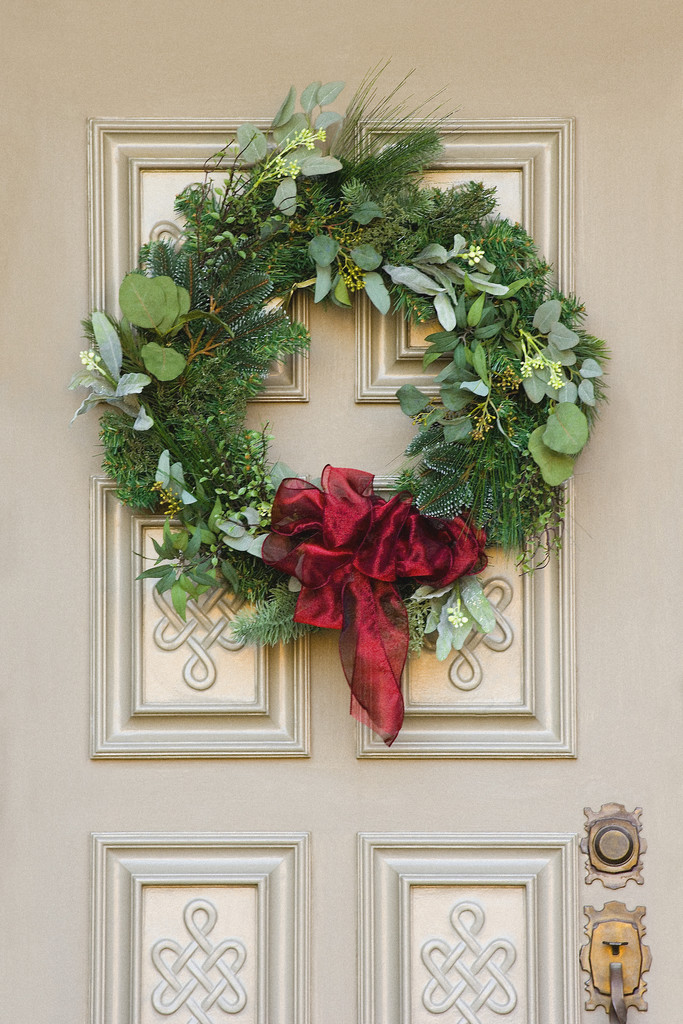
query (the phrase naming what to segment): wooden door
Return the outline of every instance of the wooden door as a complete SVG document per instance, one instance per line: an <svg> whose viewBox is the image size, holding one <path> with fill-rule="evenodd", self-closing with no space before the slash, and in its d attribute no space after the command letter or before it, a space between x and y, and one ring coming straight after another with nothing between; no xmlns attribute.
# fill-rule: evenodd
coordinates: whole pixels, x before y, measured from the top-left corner
<svg viewBox="0 0 683 1024"><path fill-rule="evenodd" d="M578 960L584 905L644 905L653 965L647 976L651 1020L674 1020L680 997L676 852L681 847L679 745L681 706L675 646L680 479L669 455L678 390L675 303L680 201L672 184L681 146L675 102L677 9L570 10L554 1L519 11L486 0L475 8L434 8L417 18L411 5L230 9L215 0L197 7L118 0L104 9L27 3L7 17L5 340L4 519L6 532L3 601L3 1005L8 1021L110 1024L178 1022L424 1024L432 1020L589 1023ZM592 329L613 347L610 402L573 482L567 540L560 561L530 582L495 556L489 577L500 617L495 647L481 643L444 669L425 656L408 671L406 727L391 751L354 724L332 634L277 655L208 647L198 616L195 648L184 648L172 619L134 579L138 552L156 523L123 513L98 475L95 419L67 429L74 399L65 386L78 358L80 318L110 297L137 244L170 217L169 199L239 118L268 119L292 80L347 78L351 90L379 52L392 52L396 79L416 65L415 93L427 94L444 85L459 110L436 179L483 176L499 185L504 213L524 221L556 265L561 282L585 298ZM273 426L275 455L314 477L328 461L391 476L410 429L390 395L418 366L420 339L378 322L370 311L324 313L310 305L311 362L284 368L250 418ZM614 801L643 809L644 882L613 891L584 880L584 810ZM213 687L192 687L193 659L219 668ZM229 603L202 609L206 624L233 613Z"/></svg>

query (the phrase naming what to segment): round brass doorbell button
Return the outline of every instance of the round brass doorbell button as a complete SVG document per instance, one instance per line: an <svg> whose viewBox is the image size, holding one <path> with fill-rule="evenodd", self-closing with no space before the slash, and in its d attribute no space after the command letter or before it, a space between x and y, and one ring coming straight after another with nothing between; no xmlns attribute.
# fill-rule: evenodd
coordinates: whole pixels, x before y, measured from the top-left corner
<svg viewBox="0 0 683 1024"><path fill-rule="evenodd" d="M607 888L620 888L630 880L641 883L642 856L648 844L641 836L640 807L629 813L622 804L610 803L602 806L598 812L585 807L587 837L581 840L580 848L587 856L587 883L599 879Z"/></svg>

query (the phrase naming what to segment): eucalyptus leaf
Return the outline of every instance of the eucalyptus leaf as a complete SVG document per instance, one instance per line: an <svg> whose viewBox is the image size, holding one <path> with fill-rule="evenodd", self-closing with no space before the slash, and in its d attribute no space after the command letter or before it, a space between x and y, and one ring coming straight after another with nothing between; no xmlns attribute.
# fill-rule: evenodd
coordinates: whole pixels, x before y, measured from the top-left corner
<svg viewBox="0 0 683 1024"><path fill-rule="evenodd" d="M99 352L105 365L114 379L118 379L121 371L122 357L122 349L117 332L106 315L101 312L94 312L91 318L92 325Z"/></svg>
<svg viewBox="0 0 683 1024"><path fill-rule="evenodd" d="M578 396L585 405L594 406L596 402L593 383L591 379L583 379L580 383L578 389Z"/></svg>
<svg viewBox="0 0 683 1024"><path fill-rule="evenodd" d="M401 266L397 267L389 264L385 264L383 269L392 280L395 283L403 285L419 294L431 295L434 296L444 291L443 287L439 286L428 276L415 268L408 266Z"/></svg>
<svg viewBox="0 0 683 1024"><path fill-rule="evenodd" d="M297 133L308 127L308 121L303 113L298 112L291 115L289 119L280 126L276 127L272 132L275 142L279 145L281 145Z"/></svg>
<svg viewBox="0 0 683 1024"><path fill-rule="evenodd" d="M382 258L372 245L366 243L356 247L351 250L350 255L354 262L364 271L373 271L382 263Z"/></svg>
<svg viewBox="0 0 683 1024"><path fill-rule="evenodd" d="M558 402L565 403L575 403L579 392L575 383L568 381L563 387L556 392L556 398Z"/></svg>
<svg viewBox="0 0 683 1024"><path fill-rule="evenodd" d="M153 376L162 381L168 381L173 380L180 376L186 367L186 359L181 353L169 347L162 346L155 342L150 342L143 346L140 351L145 367Z"/></svg>
<svg viewBox="0 0 683 1024"><path fill-rule="evenodd" d="M331 156L322 156L312 155L301 161L301 173L306 176L326 175L342 169L342 165L339 160Z"/></svg>
<svg viewBox="0 0 683 1024"><path fill-rule="evenodd" d="M530 377L524 378L522 382L524 390L527 396L532 402L537 403L541 401L545 396L545 382L534 374Z"/></svg>
<svg viewBox="0 0 683 1024"><path fill-rule="evenodd" d="M396 393L402 411L407 415L412 417L418 414L428 407L430 403L429 397L422 393L418 388L411 384L406 384L399 388Z"/></svg>
<svg viewBox="0 0 683 1024"><path fill-rule="evenodd" d="M371 201L367 201L362 203L349 213L351 218L361 225L366 225L375 219L383 216L382 209L375 203Z"/></svg>
<svg viewBox="0 0 683 1024"><path fill-rule="evenodd" d="M318 89L316 99L319 106L326 106L334 101L344 88L346 83L343 81L336 81L321 85Z"/></svg>
<svg viewBox="0 0 683 1024"><path fill-rule="evenodd" d="M339 243L335 239L328 235L316 235L308 242L308 251L310 256L317 265L323 267L328 267L335 259L339 251Z"/></svg>
<svg viewBox="0 0 683 1024"><path fill-rule="evenodd" d="M543 443L554 451L570 455L577 455L587 442L589 431L588 422L584 413L575 405L571 403L562 402L556 406L554 412L550 414L543 436Z"/></svg>
<svg viewBox="0 0 683 1024"><path fill-rule="evenodd" d="M325 130L333 124L337 123L343 120L342 115L332 111L322 111L317 117L314 124L314 127L319 130L321 129Z"/></svg>
<svg viewBox="0 0 683 1024"><path fill-rule="evenodd" d="M240 515L244 517L249 525L253 526L260 524L260 514L257 509L250 506L240 512Z"/></svg>
<svg viewBox="0 0 683 1024"><path fill-rule="evenodd" d="M156 329L161 334L165 334L170 331L176 322L180 314L180 301L178 292L178 288L171 278L163 276L152 279L158 282L159 289L163 296L164 302L164 315L157 325Z"/></svg>
<svg viewBox="0 0 683 1024"><path fill-rule="evenodd" d="M528 449L532 457L539 467L544 480L551 486L557 486L572 476L575 460L571 455L561 454L546 446L543 441L543 437L546 427L542 425L534 430L529 438Z"/></svg>
<svg viewBox="0 0 683 1024"><path fill-rule="evenodd" d="M464 439L469 435L472 429L472 423L469 417L464 417L448 421L444 423L443 430L444 440L448 443L454 443Z"/></svg>
<svg viewBox="0 0 683 1024"><path fill-rule="evenodd" d="M549 338L558 350L562 351L573 348L580 340L579 335L569 329L559 321L552 325L548 334Z"/></svg>
<svg viewBox="0 0 683 1024"><path fill-rule="evenodd" d="M285 124L291 117L295 108L297 95L295 87L291 86L287 96L278 110L270 126L276 128Z"/></svg>
<svg viewBox="0 0 683 1024"><path fill-rule="evenodd" d="M375 272L367 272L364 277L365 292L372 303L378 310L381 314L386 315L389 311L391 303L391 299L390 294L380 274Z"/></svg>
<svg viewBox="0 0 683 1024"><path fill-rule="evenodd" d="M453 412L459 412L474 400L470 391L465 391L461 390L459 385L444 385L441 389L440 394L442 402L445 408Z"/></svg>
<svg viewBox="0 0 683 1024"><path fill-rule="evenodd" d="M601 377L603 373L602 369L596 360L592 358L588 358L583 361L579 371L583 378L594 378Z"/></svg>
<svg viewBox="0 0 683 1024"><path fill-rule="evenodd" d="M332 285L332 279L331 268L329 265L325 266L318 265L316 268L316 277L314 297L314 302L318 303L324 299L330 292Z"/></svg>
<svg viewBox="0 0 683 1024"><path fill-rule="evenodd" d="M149 278L141 274L129 273L124 278L119 290L119 303L126 318L135 326L155 330L167 315L167 295L163 281L164 277ZM165 279L170 282L175 286L169 277Z"/></svg>
<svg viewBox="0 0 683 1024"><path fill-rule="evenodd" d="M474 381L465 381L460 384L460 388L469 391L478 396L483 397L489 393L489 389L486 383L482 380L476 380Z"/></svg>
<svg viewBox="0 0 683 1024"><path fill-rule="evenodd" d="M265 533L253 538L250 545L247 552L255 557L262 558L262 548L269 534Z"/></svg>
<svg viewBox="0 0 683 1024"><path fill-rule="evenodd" d="M283 214L288 217L292 216L296 211L296 205L297 188L295 180L289 176L281 180L276 190L273 200L273 204Z"/></svg>
<svg viewBox="0 0 683 1024"><path fill-rule="evenodd" d="M317 81L308 85L303 91L301 95L300 101L302 109L308 114L311 114L314 108L317 104L317 95L318 91L322 85L322 81Z"/></svg>
<svg viewBox="0 0 683 1024"><path fill-rule="evenodd" d="M545 301L536 309L533 320L533 325L541 334L548 334L554 325L559 321L562 310L561 302L556 299Z"/></svg>

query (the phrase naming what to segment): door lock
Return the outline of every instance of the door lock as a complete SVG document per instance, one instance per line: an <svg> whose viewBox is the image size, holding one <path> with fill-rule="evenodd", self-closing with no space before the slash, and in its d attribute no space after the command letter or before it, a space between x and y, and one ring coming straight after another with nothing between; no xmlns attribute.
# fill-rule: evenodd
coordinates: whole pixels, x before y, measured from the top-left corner
<svg viewBox="0 0 683 1024"><path fill-rule="evenodd" d="M586 881L590 883L598 879L607 887L612 889L622 887L630 880L642 885L642 854L647 850L647 843L641 834L641 808L637 808L632 812L627 811L623 804L609 803L604 805L596 812L587 807L583 809L587 820L585 826L587 834L580 844L580 848L587 856L587 867Z"/></svg>
<svg viewBox="0 0 683 1024"><path fill-rule="evenodd" d="M585 1009L595 1009L601 1006L608 1012L610 1024L626 1024L626 1012L631 1005L642 1011L648 1008L643 996L647 986L642 976L651 967L651 950L641 942L646 929L641 921L646 911L642 906L630 912L623 903L609 902L600 910L590 907L583 908L588 921L585 930L589 941L581 948L581 967L590 975L585 985L589 996Z"/></svg>

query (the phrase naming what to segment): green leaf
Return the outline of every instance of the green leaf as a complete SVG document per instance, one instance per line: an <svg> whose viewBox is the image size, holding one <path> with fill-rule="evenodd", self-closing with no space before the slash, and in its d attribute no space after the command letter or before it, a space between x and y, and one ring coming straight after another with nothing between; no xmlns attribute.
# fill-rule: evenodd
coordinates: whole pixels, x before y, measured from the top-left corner
<svg viewBox="0 0 683 1024"><path fill-rule="evenodd" d="M330 266L336 257L340 247L338 242L329 235L316 235L308 242L308 250L309 254L315 263L321 267L326 267Z"/></svg>
<svg viewBox="0 0 683 1024"><path fill-rule="evenodd" d="M516 281L509 285L506 293L506 297L510 297L515 295L522 288L526 286L531 283L532 279L528 278L524 278Z"/></svg>
<svg viewBox="0 0 683 1024"><path fill-rule="evenodd" d="M381 208L375 203L371 201L366 201L354 209L350 214L351 219L362 225L366 225L376 218L383 216Z"/></svg>
<svg viewBox="0 0 683 1024"><path fill-rule="evenodd" d="M339 160L331 156L323 156L311 155L301 161L301 173L305 176L313 176L330 174L342 169L342 165Z"/></svg>
<svg viewBox="0 0 683 1024"><path fill-rule="evenodd" d="M450 254L447 251L444 246L437 243L431 243L424 248L415 258L415 262L421 261L442 264L447 262Z"/></svg>
<svg viewBox="0 0 683 1024"><path fill-rule="evenodd" d="M436 284L433 279L415 268L406 265L397 267L386 263L383 269L394 283L400 284L419 294L434 296L444 291L444 288Z"/></svg>
<svg viewBox="0 0 683 1024"><path fill-rule="evenodd" d="M149 429L153 426L154 422L153 418L147 413L144 405L141 405L133 425L133 429L137 431L144 431Z"/></svg>
<svg viewBox="0 0 683 1024"><path fill-rule="evenodd" d="M316 278L314 298L314 302L318 303L324 299L330 292L332 284L332 280L331 267L318 265L316 268Z"/></svg>
<svg viewBox="0 0 683 1024"><path fill-rule="evenodd" d="M603 373L602 369L596 360L592 358L586 358L583 362L580 368L580 373L583 378L592 378L601 377Z"/></svg>
<svg viewBox="0 0 683 1024"><path fill-rule="evenodd" d="M558 350L562 351L572 349L580 340L579 335L569 329L560 322L555 322L551 327L548 333L549 339Z"/></svg>
<svg viewBox="0 0 683 1024"><path fill-rule="evenodd" d="M454 412L459 412L469 404L473 399L471 392L461 390L459 385L446 385L441 388L440 394L442 402L445 408Z"/></svg>
<svg viewBox="0 0 683 1024"><path fill-rule="evenodd" d="M448 443L453 443L462 440L469 435L472 429L472 424L469 417L462 417L445 423L444 422L443 429L444 440Z"/></svg>
<svg viewBox="0 0 683 1024"><path fill-rule="evenodd" d="M389 312L391 301L390 295L380 274L375 272L370 272L365 274L364 279L365 290L368 297L378 311L384 315Z"/></svg>
<svg viewBox="0 0 683 1024"><path fill-rule="evenodd" d="M365 271L373 271L382 263L382 256L369 244L363 244L351 250L350 254L356 265Z"/></svg>
<svg viewBox="0 0 683 1024"><path fill-rule="evenodd" d="M164 316L157 325L157 331L162 334L169 332L176 322L180 314L180 301L177 287L170 277L162 276L154 279L159 282L159 288L164 297L165 309Z"/></svg>
<svg viewBox="0 0 683 1024"><path fill-rule="evenodd" d="M322 81L317 81L308 85L302 92L300 101L302 109L308 114L310 115L317 103L317 95L318 91L322 85Z"/></svg>
<svg viewBox="0 0 683 1024"><path fill-rule="evenodd" d="M154 578L159 579L167 575L169 568L167 564L156 565L140 573L136 578L138 580L143 579Z"/></svg>
<svg viewBox="0 0 683 1024"><path fill-rule="evenodd" d="M476 380L474 381L465 381L460 384L460 388L469 391L478 396L483 397L489 393L489 389L486 383L481 380Z"/></svg>
<svg viewBox="0 0 683 1024"><path fill-rule="evenodd" d="M596 402L593 383L591 379L583 379L580 383L578 389L578 396L582 402L590 406L594 406Z"/></svg>
<svg viewBox="0 0 683 1024"><path fill-rule="evenodd" d="M456 323L458 328L463 329L467 326L466 292L463 290L459 296L455 309L456 315Z"/></svg>
<svg viewBox="0 0 683 1024"><path fill-rule="evenodd" d="M490 633L496 628L496 618L492 605L485 595L481 584L475 576L466 576L459 579L460 595L467 609L483 633Z"/></svg>
<svg viewBox="0 0 683 1024"><path fill-rule="evenodd" d="M488 385L489 381L488 369L486 353L484 346L479 344L473 352L473 365L474 369L481 379L483 381Z"/></svg>
<svg viewBox="0 0 683 1024"><path fill-rule="evenodd" d="M308 127L308 123L306 117L303 113L297 112L292 115L287 121L273 130L273 138L278 145L282 145L291 136Z"/></svg>
<svg viewBox="0 0 683 1024"><path fill-rule="evenodd" d="M239 593L239 578L233 564L227 560L222 560L220 564L221 571L224 577L231 587L235 594Z"/></svg>
<svg viewBox="0 0 683 1024"><path fill-rule="evenodd" d="M472 304L469 309L467 316L467 322L468 326L475 327L477 326L481 318L486 297L483 291Z"/></svg>
<svg viewBox="0 0 683 1024"><path fill-rule="evenodd" d="M340 274L334 290L334 297L342 305L350 306L351 302L346 283L343 277Z"/></svg>
<svg viewBox="0 0 683 1024"><path fill-rule="evenodd" d="M273 200L273 205L278 209L286 216L292 216L296 211L296 204L297 188L295 180L290 177L283 178L277 188Z"/></svg>
<svg viewBox="0 0 683 1024"><path fill-rule="evenodd" d="M314 127L319 130L320 129L325 130L333 124L343 120L342 115L332 111L322 111L318 116L315 121Z"/></svg>
<svg viewBox="0 0 683 1024"><path fill-rule="evenodd" d="M578 454L587 442L589 431L588 422L584 413L575 404L563 402L558 404L553 412L549 417L543 437L544 444L555 451L565 454L574 455Z"/></svg>
<svg viewBox="0 0 683 1024"><path fill-rule="evenodd" d="M292 85L287 96L280 107L272 121L271 127L276 128L285 124L292 116L296 103L296 89Z"/></svg>
<svg viewBox="0 0 683 1024"><path fill-rule="evenodd" d="M482 340L488 340L496 336L503 328L503 322L498 321L498 322L482 327L477 328L474 333L475 338Z"/></svg>
<svg viewBox="0 0 683 1024"><path fill-rule="evenodd" d="M429 397L422 393L418 388L411 384L406 384L399 388L396 393L398 399L402 410L405 414L412 417L418 414L429 406L430 402Z"/></svg>
<svg viewBox="0 0 683 1024"><path fill-rule="evenodd" d="M563 387L556 392L556 398L558 402L565 403L574 403L577 398L578 392L576 384L570 381L568 381Z"/></svg>
<svg viewBox="0 0 683 1024"><path fill-rule="evenodd" d="M445 331L452 331L456 325L456 315L455 310L451 301L447 294L443 292L434 296L434 305L439 322Z"/></svg>
<svg viewBox="0 0 683 1024"><path fill-rule="evenodd" d="M141 350L141 354L145 367L153 376L162 381L168 381L176 379L184 371L187 362L183 355L172 348L162 346L155 342L151 342L144 345Z"/></svg>
<svg viewBox="0 0 683 1024"><path fill-rule="evenodd" d="M334 101L344 88L346 83L343 81L335 81L320 86L317 92L316 100L319 106L326 106Z"/></svg>
<svg viewBox="0 0 683 1024"><path fill-rule="evenodd" d="M150 278L140 274L130 273L125 276L119 290L119 303L125 317L134 325L149 329L155 329L164 319L167 314L167 296L163 282L164 277ZM175 286L169 277L164 279L169 282Z"/></svg>
<svg viewBox="0 0 683 1024"><path fill-rule="evenodd" d="M140 373L126 373L119 379L115 393L116 397L124 397L131 394L139 394L147 384L151 383L151 378L144 374Z"/></svg>
<svg viewBox="0 0 683 1024"><path fill-rule="evenodd" d="M120 374L122 361L122 350L118 334L106 315L101 312L94 312L91 318L93 329L99 352L105 365L114 379L118 380Z"/></svg>
<svg viewBox="0 0 683 1024"><path fill-rule="evenodd" d="M541 425L533 431L529 438L528 449L532 457L539 467L544 480L551 486L557 486L570 477L573 472L575 459L571 455L560 454L546 446L542 438L547 427Z"/></svg>
<svg viewBox="0 0 683 1024"><path fill-rule="evenodd" d="M554 299L542 303L536 310L533 320L533 325L541 334L548 334L552 327L559 321L562 310L561 301Z"/></svg>
<svg viewBox="0 0 683 1024"><path fill-rule="evenodd" d="M171 588L171 595L172 603L176 611L182 620L186 621L186 606L188 598L188 594L186 590L180 582L176 581Z"/></svg>
<svg viewBox="0 0 683 1024"><path fill-rule="evenodd" d="M508 290L508 286L489 281L486 277L475 272L467 275L471 283L475 285L477 290L481 292L499 296L507 295Z"/></svg>
<svg viewBox="0 0 683 1024"><path fill-rule="evenodd" d="M541 401L545 396L545 382L534 373L531 377L523 379L523 387L526 394L530 401L537 403Z"/></svg>

